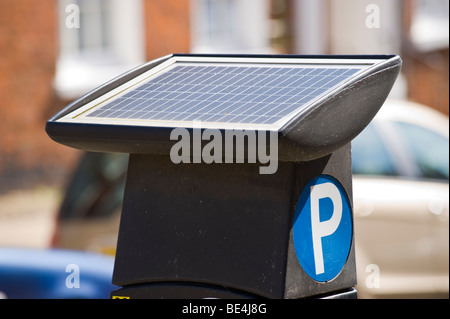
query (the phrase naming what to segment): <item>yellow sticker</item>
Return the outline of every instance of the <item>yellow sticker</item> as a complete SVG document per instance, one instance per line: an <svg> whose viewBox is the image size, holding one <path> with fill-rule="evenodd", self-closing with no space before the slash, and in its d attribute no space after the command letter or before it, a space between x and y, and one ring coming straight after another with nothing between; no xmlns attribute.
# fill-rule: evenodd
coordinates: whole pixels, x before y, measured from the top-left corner
<svg viewBox="0 0 450 319"><path fill-rule="evenodd" d="M130 299L130 297L126 296L112 296L112 299Z"/></svg>

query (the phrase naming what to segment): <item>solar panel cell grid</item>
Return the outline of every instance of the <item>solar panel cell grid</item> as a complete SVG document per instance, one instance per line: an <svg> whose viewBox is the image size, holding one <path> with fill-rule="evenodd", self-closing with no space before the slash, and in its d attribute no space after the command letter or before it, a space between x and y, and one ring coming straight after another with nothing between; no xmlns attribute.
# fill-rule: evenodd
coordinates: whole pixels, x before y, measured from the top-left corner
<svg viewBox="0 0 450 319"><path fill-rule="evenodd" d="M211 64L201 65L176 63L171 68L162 71L125 91L82 114L84 118L124 119L129 120L185 122L197 120L214 123L265 124L271 125L299 111L308 103L347 79L361 69L356 67L331 68L326 66L306 67L260 66L256 65L244 66L223 66Z"/></svg>

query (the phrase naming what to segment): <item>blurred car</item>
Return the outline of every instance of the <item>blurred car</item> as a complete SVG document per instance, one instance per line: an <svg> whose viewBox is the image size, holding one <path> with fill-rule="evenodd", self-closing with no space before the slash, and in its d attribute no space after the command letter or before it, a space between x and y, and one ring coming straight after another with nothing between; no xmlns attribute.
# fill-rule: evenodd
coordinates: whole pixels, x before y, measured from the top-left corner
<svg viewBox="0 0 450 319"><path fill-rule="evenodd" d="M352 142L353 188L357 269L358 273L358 295L363 298L378 297L449 297L449 223L448 219L449 203L449 159L448 118L428 108L414 103L388 100L368 127ZM74 175L61 208L56 246L84 249L114 254L116 244L128 155L112 154L86 153Z"/></svg>
<svg viewBox="0 0 450 319"><path fill-rule="evenodd" d="M411 102L387 101L370 125L356 138L352 141L353 190L356 255L358 276L358 295L363 298L422 297L449 297L449 118L433 110Z"/></svg>
<svg viewBox="0 0 450 319"><path fill-rule="evenodd" d="M111 291L118 288L111 284L114 258L110 256L90 253L65 250L50 250L15 248L0 248L0 299L108 299Z"/></svg>
<svg viewBox="0 0 450 319"><path fill-rule="evenodd" d="M73 174L66 188L65 195L58 211L53 243L54 247L78 250L85 250L93 252L114 255L117 240L121 209L123 197L128 160L128 154L85 152Z"/></svg>

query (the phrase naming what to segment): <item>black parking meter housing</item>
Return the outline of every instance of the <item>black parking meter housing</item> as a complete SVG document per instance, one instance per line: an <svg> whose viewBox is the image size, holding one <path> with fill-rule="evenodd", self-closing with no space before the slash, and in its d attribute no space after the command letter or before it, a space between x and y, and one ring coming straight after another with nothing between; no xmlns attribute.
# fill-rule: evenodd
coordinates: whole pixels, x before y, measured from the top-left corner
<svg viewBox="0 0 450 319"><path fill-rule="evenodd" d="M352 212L351 140L367 126L382 105L390 91L401 68L401 59L397 56L311 56L259 55L255 56L195 55L173 54L145 64L107 83L70 104L47 122L46 131L51 138L62 144L88 151L130 153L115 261L113 283L121 288L111 293L112 298L287 298L355 296L356 274ZM313 64L334 63L344 65L370 63L364 70L313 101L307 108L295 114L272 134L276 134L278 148L277 169L273 174L260 174L261 163L253 163L248 160L216 163L174 163L169 156L175 141L169 137L175 126L157 124L139 125L99 121L78 121L79 115L88 112L82 108L90 103L95 108L96 102L127 83L153 69L176 60L188 61L192 58L197 63L210 59L224 63L254 63L275 61L290 66L306 60ZM321 176L330 177L340 185L341 192L350 204L349 246L343 263L332 278L318 279L301 262L309 254L296 246L296 224L302 196L311 186L311 182ZM186 130L193 136L197 129L201 134L206 129L186 126ZM270 152L269 137L270 132L266 131L266 151ZM223 137L231 128L223 127L219 129ZM326 225L323 217L317 221ZM196 147L191 139L191 149ZM320 240L328 236L324 232ZM209 142L201 140L203 146Z"/></svg>

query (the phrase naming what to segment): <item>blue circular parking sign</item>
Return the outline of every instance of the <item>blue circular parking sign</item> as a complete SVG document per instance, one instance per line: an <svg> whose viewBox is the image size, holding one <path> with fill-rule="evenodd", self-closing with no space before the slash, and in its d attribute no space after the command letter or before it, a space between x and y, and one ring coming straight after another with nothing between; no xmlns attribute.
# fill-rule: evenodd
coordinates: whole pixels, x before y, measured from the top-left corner
<svg viewBox="0 0 450 319"><path fill-rule="evenodd" d="M340 272L345 264L349 254L352 240L352 225L351 206L346 192L342 185L334 178L328 175L321 175L311 180L304 188L298 200L295 212L293 228L293 239L296 254L300 264L306 273L313 279L320 282L326 282L336 277Z"/></svg>

